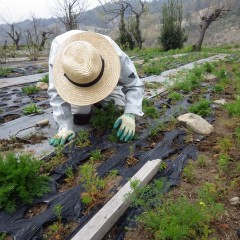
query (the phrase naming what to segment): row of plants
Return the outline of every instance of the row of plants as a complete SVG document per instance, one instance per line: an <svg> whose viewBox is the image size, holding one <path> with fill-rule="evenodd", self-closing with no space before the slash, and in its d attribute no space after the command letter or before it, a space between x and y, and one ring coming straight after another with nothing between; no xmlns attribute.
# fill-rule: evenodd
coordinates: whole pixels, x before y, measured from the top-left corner
<svg viewBox="0 0 240 240"><path fill-rule="evenodd" d="M187 130L186 142L195 145L199 149L199 154L196 161L189 161L188 165L183 169L182 178L182 182L180 186L168 193L164 193L163 188L163 182L165 189L167 183L163 180L156 180L150 185L144 188L136 188L137 184L132 183L132 188L136 190L133 199L133 206L142 209L142 213L135 219L138 224L136 229L128 229L126 235L125 239L128 240L133 236L137 237L144 233L150 239L168 240L193 239L234 239L238 237L237 224L234 225L231 220L234 216L233 211L237 214L234 210L235 206L230 206L228 199L237 195L239 189L240 181L239 175L240 171L240 165L238 160L240 152L239 143L240 103L239 98L240 90L239 86L240 82L240 62L238 57L230 57L224 61L213 63L207 63L202 66L199 66L189 71L181 73L176 77L177 81L170 87L168 97L171 101L180 102L189 95L194 96L191 100L191 105L186 112L192 112L207 118L213 114L216 118L214 124L217 131L198 143L194 141L194 134L191 130ZM214 106L213 100L217 100L225 97L227 103L212 110ZM206 82L205 73L211 73L215 75L216 79L210 82ZM161 124L152 130L152 134L160 133L166 127ZM204 94L208 94L209 99L204 98Z"/></svg>

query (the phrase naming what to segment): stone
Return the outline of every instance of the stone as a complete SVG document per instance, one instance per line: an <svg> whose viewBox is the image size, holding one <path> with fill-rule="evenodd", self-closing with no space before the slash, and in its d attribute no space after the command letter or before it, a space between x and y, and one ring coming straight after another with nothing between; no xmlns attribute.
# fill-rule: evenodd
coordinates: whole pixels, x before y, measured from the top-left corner
<svg viewBox="0 0 240 240"><path fill-rule="evenodd" d="M240 202L239 197L234 197L229 200L229 201L231 205L236 206L240 204Z"/></svg>
<svg viewBox="0 0 240 240"><path fill-rule="evenodd" d="M213 101L213 103L220 105L222 105L226 104L226 100L224 99L221 99Z"/></svg>
<svg viewBox="0 0 240 240"><path fill-rule="evenodd" d="M39 82L35 85L42 90L47 90L48 88L48 84L43 82Z"/></svg>
<svg viewBox="0 0 240 240"><path fill-rule="evenodd" d="M192 113L187 113L183 115L182 115L177 118L179 122L185 125L191 129L193 131L197 133L205 135L209 135L212 131L213 133L213 126L210 124L204 119L200 116L196 114Z"/></svg>

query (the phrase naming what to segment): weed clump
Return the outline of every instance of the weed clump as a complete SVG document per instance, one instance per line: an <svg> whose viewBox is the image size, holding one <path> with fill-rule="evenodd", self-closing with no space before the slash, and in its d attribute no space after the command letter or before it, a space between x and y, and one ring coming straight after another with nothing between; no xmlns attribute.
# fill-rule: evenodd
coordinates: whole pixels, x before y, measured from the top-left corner
<svg viewBox="0 0 240 240"><path fill-rule="evenodd" d="M212 111L210 107L211 101L204 99L202 100L201 100L197 103L191 106L190 106L188 110L193 113L197 114L203 117L209 116L212 112Z"/></svg>
<svg viewBox="0 0 240 240"><path fill-rule="evenodd" d="M28 114L39 113L43 110L42 109L37 107L36 104L32 103L23 108L23 114L28 115Z"/></svg>
<svg viewBox="0 0 240 240"><path fill-rule="evenodd" d="M34 94L39 92L41 90L35 85L29 85L31 86L27 86L22 88L22 92L28 94Z"/></svg>
<svg viewBox="0 0 240 240"><path fill-rule="evenodd" d="M34 197L39 197L50 190L48 185L49 177L39 174L39 170L42 164L41 162L36 160L32 156L24 154L20 155L14 155L13 153L9 153L6 157L0 156L0 208L4 209L6 212L11 213L15 211L18 202L24 203L31 203Z"/></svg>
<svg viewBox="0 0 240 240"><path fill-rule="evenodd" d="M40 82L49 83L49 75L47 74L45 75L39 80Z"/></svg>
<svg viewBox="0 0 240 240"><path fill-rule="evenodd" d="M240 97L238 97L237 100L233 101L234 102L226 103L224 106L224 107L231 116L240 116Z"/></svg>

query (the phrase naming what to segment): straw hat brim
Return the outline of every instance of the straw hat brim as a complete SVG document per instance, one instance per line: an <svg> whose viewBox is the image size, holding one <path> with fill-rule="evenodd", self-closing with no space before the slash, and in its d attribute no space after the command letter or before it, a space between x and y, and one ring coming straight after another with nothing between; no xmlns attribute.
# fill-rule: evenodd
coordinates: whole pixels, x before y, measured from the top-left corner
<svg viewBox="0 0 240 240"><path fill-rule="evenodd" d="M70 37L61 44L54 59L53 66L53 78L56 89L62 99L67 102L74 105L80 106L84 106L93 104L99 102L105 98L113 91L119 80L120 72L120 61L119 57L114 48L108 40L103 36L99 34L91 32L82 32L74 35ZM67 45L75 41L85 41L93 45L98 51L104 61L104 71L102 76L100 80L95 84L89 87L81 87L77 86L72 83L64 76L64 72L62 64L62 56L63 52Z"/></svg>

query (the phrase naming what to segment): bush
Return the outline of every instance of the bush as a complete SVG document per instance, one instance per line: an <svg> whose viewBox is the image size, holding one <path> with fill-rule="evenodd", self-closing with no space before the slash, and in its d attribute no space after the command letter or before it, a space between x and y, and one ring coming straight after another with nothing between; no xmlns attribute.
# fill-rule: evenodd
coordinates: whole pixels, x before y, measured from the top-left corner
<svg viewBox="0 0 240 240"><path fill-rule="evenodd" d="M10 213L15 211L18 202L25 203L31 203L34 197L39 197L50 190L48 185L49 177L39 174L39 168L41 167L42 163L31 156L26 154L16 155L9 153L6 157L0 156L0 208L3 208L6 212Z"/></svg>

